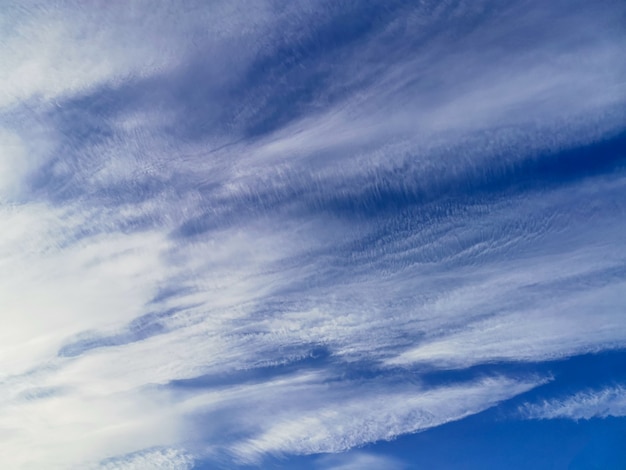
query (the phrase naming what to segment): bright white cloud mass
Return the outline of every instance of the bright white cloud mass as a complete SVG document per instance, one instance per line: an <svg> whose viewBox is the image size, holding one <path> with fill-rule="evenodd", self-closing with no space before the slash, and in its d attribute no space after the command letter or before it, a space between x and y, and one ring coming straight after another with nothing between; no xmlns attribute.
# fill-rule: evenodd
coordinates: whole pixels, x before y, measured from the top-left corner
<svg viewBox="0 0 626 470"><path fill-rule="evenodd" d="M357 450L343 456L331 455L456 422L498 406L506 420L624 417L624 387L590 375L566 385L556 369L575 357L620 354L626 347L626 3L618 1L390 1L38 2L8 0L0 8L0 467L12 469L169 469L259 467L305 468L301 456L314 456L313 468L413 468L409 459ZM518 412L506 413L507 401L524 400ZM526 395L541 388L542 399Z"/></svg>

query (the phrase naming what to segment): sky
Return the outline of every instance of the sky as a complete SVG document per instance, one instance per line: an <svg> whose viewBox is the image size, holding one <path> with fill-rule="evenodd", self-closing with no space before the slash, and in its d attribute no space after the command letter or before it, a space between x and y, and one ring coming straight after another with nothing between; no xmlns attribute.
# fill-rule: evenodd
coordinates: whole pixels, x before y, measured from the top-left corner
<svg viewBox="0 0 626 470"><path fill-rule="evenodd" d="M59 1L0 0L0 463L6 469L331 469L626 469L626 3L619 0L455 0L375 1L363 0Z"/></svg>

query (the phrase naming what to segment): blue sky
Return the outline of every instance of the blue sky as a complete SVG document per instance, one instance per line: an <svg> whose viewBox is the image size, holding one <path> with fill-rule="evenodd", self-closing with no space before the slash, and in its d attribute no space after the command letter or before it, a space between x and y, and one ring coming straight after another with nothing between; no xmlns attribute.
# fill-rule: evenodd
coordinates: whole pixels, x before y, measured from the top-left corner
<svg viewBox="0 0 626 470"><path fill-rule="evenodd" d="M94 469L404 469L449 468L620 469L626 465L626 103L626 5L619 1L267 1L189 1L181 2L1 2L0 15L0 460L3 468Z"/></svg>

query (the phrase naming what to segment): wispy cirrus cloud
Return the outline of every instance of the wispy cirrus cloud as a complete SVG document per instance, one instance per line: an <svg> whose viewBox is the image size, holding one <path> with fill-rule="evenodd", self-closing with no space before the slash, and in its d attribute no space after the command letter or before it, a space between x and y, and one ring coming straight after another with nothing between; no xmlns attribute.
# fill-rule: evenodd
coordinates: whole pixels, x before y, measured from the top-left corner
<svg viewBox="0 0 626 470"><path fill-rule="evenodd" d="M111 469L120 470L139 470L151 468L169 470L187 470L193 468L193 458L178 449L168 448L161 449L157 448L141 452L115 459L111 459L102 463L98 468L107 470Z"/></svg>
<svg viewBox="0 0 626 470"><path fill-rule="evenodd" d="M520 407L520 413L527 419L553 419L558 418L574 420L626 416L626 392L623 386L614 386L595 390L586 390L561 398L548 399L538 403L526 403Z"/></svg>
<svg viewBox="0 0 626 470"><path fill-rule="evenodd" d="M623 7L618 1L498 4L486 2L355 4L291 2L160 4L134 2L125 6L65 2L11 5L3 15L0 85L0 321L0 407L3 460L12 467L99 465L104 468L189 468L198 456L229 466L246 461L261 464L266 456L338 452L473 415L544 383L542 376L459 377L445 386L414 385L424 371L462 369L499 362L537 362L626 346L622 293L626 277L623 132L625 91ZM580 415L595 413L593 401L580 399ZM357 462L378 462L365 454Z"/></svg>
<svg viewBox="0 0 626 470"><path fill-rule="evenodd" d="M327 456L319 459L318 468L326 470L355 470L363 468L386 468L392 470L397 470L407 468L405 464L400 460L392 457L356 451L346 455L338 455Z"/></svg>
<svg viewBox="0 0 626 470"><path fill-rule="evenodd" d="M296 410L284 406L289 400L281 400L282 406L286 408L284 416L276 416L271 424L263 426L258 434L232 446L232 451L240 458L254 461L269 453L313 454L342 451L371 442L393 439L398 435L418 431L450 422L481 411L492 406L502 400L524 392L544 382L540 380L517 382L502 378L495 378L467 384L425 390L406 388L401 385L392 393L376 390L380 385L375 383L368 391L368 384L356 384L355 389L347 393L329 391L327 397L322 388L317 393L311 388L303 392L322 396L319 403L315 403L313 395L306 401L298 397ZM310 405L303 407L304 402Z"/></svg>

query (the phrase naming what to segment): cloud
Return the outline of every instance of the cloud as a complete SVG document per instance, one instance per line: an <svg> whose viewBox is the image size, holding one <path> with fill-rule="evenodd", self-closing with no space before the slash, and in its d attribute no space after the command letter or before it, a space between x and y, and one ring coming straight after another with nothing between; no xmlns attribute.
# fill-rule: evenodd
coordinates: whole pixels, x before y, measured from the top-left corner
<svg viewBox="0 0 626 470"><path fill-rule="evenodd" d="M519 410L522 416L527 419L569 419L574 420L626 416L626 390L621 385L597 390L582 391L566 397L551 399L538 403L527 403L521 406Z"/></svg>
<svg viewBox="0 0 626 470"><path fill-rule="evenodd" d="M328 470L354 470L366 468L383 468L391 470L399 470L407 467L400 460L387 456L379 455L358 451L343 455L323 457L318 460L318 468Z"/></svg>
<svg viewBox="0 0 626 470"><path fill-rule="evenodd" d="M103 462L98 468L106 470L110 469L121 470L148 470L152 469L175 470L187 470L193 468L193 459L185 453L177 449L166 448L164 449L156 449L129 455L121 458L113 459Z"/></svg>
<svg viewBox="0 0 626 470"><path fill-rule="evenodd" d="M50 468L69 468L77 466L87 467L96 461L159 445L168 445L176 441L179 430L176 418L172 416L167 402L160 396L143 393L118 394L91 392L68 384L64 390L34 396L29 391L12 400L3 400L1 415L3 440L2 449L6 465L16 468L32 468L44 464ZM146 462L154 458L145 456Z"/></svg>
<svg viewBox="0 0 626 470"><path fill-rule="evenodd" d="M626 278L623 129L625 103L623 5L619 2L524 2L509 5L484 2L359 3L351 4L292 2L154 4L138 1L123 7L75 2L11 4L2 16L0 94L0 404L2 452L11 466L134 468L189 468L194 459L208 456L228 465L262 461L266 456L338 452L433 427L477 413L543 383L542 378L453 376L448 384L430 387L420 382L424 372L514 361L537 362L626 346L622 297ZM329 465L378 465L383 457L355 452L353 462L329 459ZM617 388L599 401L619 402ZM529 404L529 417L549 412Z"/></svg>
<svg viewBox="0 0 626 470"><path fill-rule="evenodd" d="M426 340L420 345L389 360L388 364L424 363L446 368L461 368L482 363L500 361L545 361L605 349L624 348L624 332L620 319L620 300L624 285L623 281L614 285L578 295L571 295L566 301L554 302L539 308L525 309L478 320L455 332L445 333L436 338Z"/></svg>
<svg viewBox="0 0 626 470"><path fill-rule="evenodd" d="M331 387L311 387L298 391L297 397L289 393L284 395L279 391L281 407L273 411L274 418L270 421L255 425L261 429L254 436L231 446L231 452L244 461L256 461L268 453L279 453L312 454L344 451L371 442L394 439L397 435L419 431L460 419L488 408L503 400L524 392L540 384L543 380L515 381L504 378L493 378L466 384L459 384L431 389L424 389L399 386L392 392L379 389L384 383L345 384L336 390ZM269 403L262 403L262 408L268 411L275 407ZM347 385L353 385L351 390L343 389Z"/></svg>
<svg viewBox="0 0 626 470"><path fill-rule="evenodd" d="M69 97L86 94L102 86L117 87L130 79L139 79L170 72L182 66L189 54L200 53L185 36L191 34L204 41L212 41L211 52L222 58L224 42L243 39L265 33L270 20L268 4L260 3L253 8L227 2L214 2L209 9L196 2L190 2L184 10L167 4L155 6L142 1L135 2L130 6L112 8L100 2L87 7L79 1L59 1L52 7L44 2L31 1L9 4L3 15L3 40L4 45L2 59L5 66L0 77L3 92L0 96L0 106L9 107L31 100L57 104Z"/></svg>
<svg viewBox="0 0 626 470"><path fill-rule="evenodd" d="M83 211L59 210L43 205L2 207L3 230L0 239L3 273L0 277L4 293L0 302L2 317L7 326L2 332L4 353L2 359L3 375L21 373L55 355L65 338L90 329L111 328L138 315L145 304L156 291L162 275L159 257L167 242L157 234L142 233L131 236L105 232L82 241L77 233L89 220L89 214Z"/></svg>

